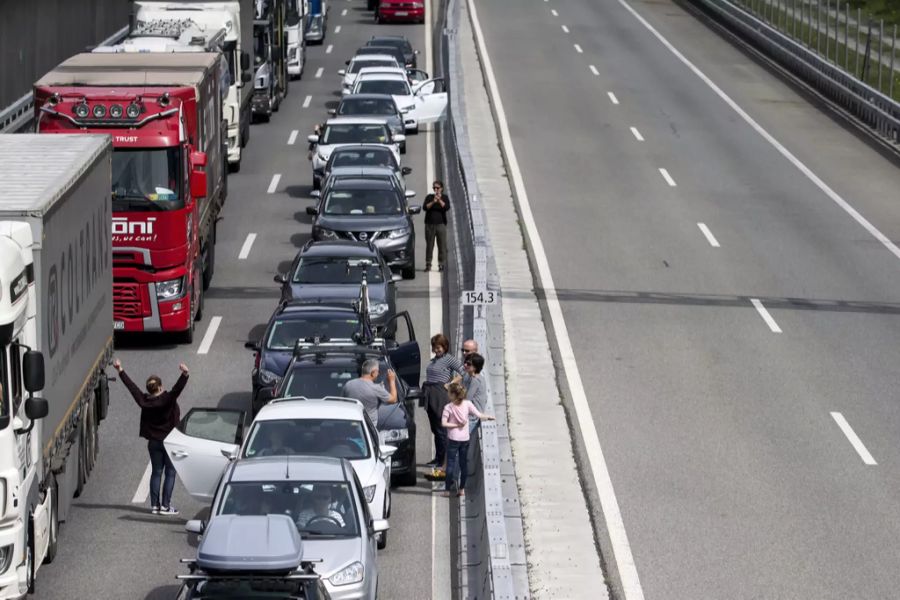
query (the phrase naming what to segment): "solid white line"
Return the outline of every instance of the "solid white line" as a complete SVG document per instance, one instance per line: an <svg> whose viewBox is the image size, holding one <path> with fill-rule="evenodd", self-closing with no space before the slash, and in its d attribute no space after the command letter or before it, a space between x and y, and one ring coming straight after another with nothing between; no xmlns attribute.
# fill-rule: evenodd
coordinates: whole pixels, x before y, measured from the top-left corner
<svg viewBox="0 0 900 600"><path fill-rule="evenodd" d="M632 126L630 129L635 138L639 141L644 141L644 139L636 127Z"/></svg>
<svg viewBox="0 0 900 600"><path fill-rule="evenodd" d="M755 298L750 298L751 303L756 309L759 314L763 319L773 333L783 333L777 323L759 299Z"/></svg>
<svg viewBox="0 0 900 600"><path fill-rule="evenodd" d="M555 9L551 9L551 13L554 17L558 17L558 13Z"/></svg>
<svg viewBox="0 0 900 600"><path fill-rule="evenodd" d="M209 351L221 322L222 318L221 316L213 316L210 320L207 330L196 353L206 355Z"/></svg>
<svg viewBox="0 0 900 600"><path fill-rule="evenodd" d="M614 93L610 91L611 92L607 92L607 94L610 100L614 105L618 105L619 103L618 99L617 98Z"/></svg>
<svg viewBox="0 0 900 600"><path fill-rule="evenodd" d="M307 95L304 99L302 106L304 108L308 108L310 104L312 99L311 95ZM318 69L321 73L322 68ZM321 74L317 74L318 77Z"/></svg>
<svg viewBox="0 0 900 600"><path fill-rule="evenodd" d="M330 54L333 50L333 46L334 45L330 44L326 47L325 53L328 54Z"/></svg>
<svg viewBox="0 0 900 600"><path fill-rule="evenodd" d="M485 73L491 98L494 103L502 144L512 175L512 181L527 234L533 249L539 280L536 285L541 285L546 295L546 302L564 373L571 393L577 424L583 438L592 476L598 493L603 517L610 541L625 600L643 600L644 596L622 516L600 442L599 436L577 363L552 276L551 270L529 202L526 189L513 146L505 113L478 16L476 2L469 2L470 15Z"/></svg>
<svg viewBox="0 0 900 600"><path fill-rule="evenodd" d="M675 188L677 184L665 168L659 168L659 172L666 181L668 185Z"/></svg>
<svg viewBox="0 0 900 600"><path fill-rule="evenodd" d="M861 458L865 464L870 466L877 465L877 463L845 418L840 412L831 412L830 414Z"/></svg>
<svg viewBox="0 0 900 600"><path fill-rule="evenodd" d="M140 504L145 502L149 495L149 486L152 469L151 463L148 462L144 472L131 502L135 504Z"/></svg>
<svg viewBox="0 0 900 600"><path fill-rule="evenodd" d="M322 75L324 71L324 67L319 67L316 72L315 74L315 78L321 78Z"/></svg>
<svg viewBox="0 0 900 600"><path fill-rule="evenodd" d="M599 76L599 73L597 69L594 65L589 65L589 67L591 71L595 76Z"/></svg>
<svg viewBox="0 0 900 600"><path fill-rule="evenodd" d="M281 175L279 174L274 174L266 192L270 194L275 192L277 188L280 181Z"/></svg>
<svg viewBox="0 0 900 600"><path fill-rule="evenodd" d="M697 224L699 228L711 246L715 248L719 248L720 244L719 243L706 224L701 222Z"/></svg>
<svg viewBox="0 0 900 600"><path fill-rule="evenodd" d="M342 16L346 16L348 11L346 8L342 10L341 15Z"/></svg>
<svg viewBox="0 0 900 600"><path fill-rule="evenodd" d="M750 126L823 192L827 196L873 236L889 251L900 259L900 248L864 217L808 167L795 156L773 136L760 125L705 74L688 59L634 9L630 6L626 0L617 0L672 53L743 119Z"/></svg>
<svg viewBox="0 0 900 600"><path fill-rule="evenodd" d="M289 137L287 144L290 145L294 145L296 141L298 134L298 130L292 130Z"/></svg>
<svg viewBox="0 0 900 600"><path fill-rule="evenodd" d="M245 240L240 250L238 258L239 260L243 260L247 259L251 250L253 244L257 236L257 233L250 233Z"/></svg>
<svg viewBox="0 0 900 600"><path fill-rule="evenodd" d="M341 25L337 25L334 30L334 32L335 34L339 34L341 30Z"/></svg>
<svg viewBox="0 0 900 600"><path fill-rule="evenodd" d="M575 50L579 53L583 53L583 51L579 44L574 44L574 46Z"/></svg>
<svg viewBox="0 0 900 600"><path fill-rule="evenodd" d="M561 27L563 31L563 32L568 33L570 32L568 27L566 25L562 25Z"/></svg>

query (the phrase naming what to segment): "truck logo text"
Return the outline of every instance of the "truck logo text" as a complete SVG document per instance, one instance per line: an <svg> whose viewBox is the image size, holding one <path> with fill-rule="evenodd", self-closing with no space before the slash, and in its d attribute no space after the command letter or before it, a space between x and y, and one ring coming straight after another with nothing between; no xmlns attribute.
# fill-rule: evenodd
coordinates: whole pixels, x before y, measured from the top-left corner
<svg viewBox="0 0 900 600"><path fill-rule="evenodd" d="M112 137L114 137L114 141L118 143L134 143L138 141L138 136L128 136L116 135Z"/></svg>
<svg viewBox="0 0 900 600"><path fill-rule="evenodd" d="M154 223L157 219L153 216L144 220L130 220L124 217L113 217L112 222L112 232L114 241L118 243L127 242L148 242L153 241L157 238L154 229Z"/></svg>

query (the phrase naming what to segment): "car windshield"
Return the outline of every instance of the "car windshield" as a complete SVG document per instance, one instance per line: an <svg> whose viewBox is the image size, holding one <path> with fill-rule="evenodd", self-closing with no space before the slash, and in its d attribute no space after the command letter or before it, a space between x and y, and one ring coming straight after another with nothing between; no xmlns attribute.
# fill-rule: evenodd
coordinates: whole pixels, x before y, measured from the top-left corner
<svg viewBox="0 0 900 600"><path fill-rule="evenodd" d="M396 68L398 66L395 59L381 59L367 60L354 60L349 67L349 73L354 74L358 73L360 69L370 67L392 67Z"/></svg>
<svg viewBox="0 0 900 600"><path fill-rule="evenodd" d="M287 378L282 395L286 397L297 396L303 396L309 398L315 398L329 396L341 396L343 392L343 387L345 383L357 377L357 370L328 368L302 368L292 370L287 374Z"/></svg>
<svg viewBox="0 0 900 600"><path fill-rule="evenodd" d="M391 47L400 49L403 53L412 53L411 46L407 40L399 38L377 38L369 41L367 45L370 46Z"/></svg>
<svg viewBox="0 0 900 600"><path fill-rule="evenodd" d="M290 516L297 526L301 536L310 538L359 537L359 527L356 508L348 486L345 482L319 481L280 481L230 482L225 487L217 514L228 514L262 516L270 514L284 514ZM295 463L293 471L302 471L302 463Z"/></svg>
<svg viewBox="0 0 900 600"><path fill-rule="evenodd" d="M388 94L386 95L402 95L400 96L410 95L409 87L405 81L397 79L364 79L356 85L355 93Z"/></svg>
<svg viewBox="0 0 900 600"><path fill-rule="evenodd" d="M349 98L342 101L337 112L340 115L382 115L393 116L397 114L397 110L396 105L392 98Z"/></svg>
<svg viewBox="0 0 900 600"><path fill-rule="evenodd" d="M141 149L115 149L112 158L112 197L113 211L177 210L184 207L182 192L182 150L177 148Z"/></svg>
<svg viewBox="0 0 900 600"><path fill-rule="evenodd" d="M318 336L322 338L337 339L350 339L360 326L357 318L348 319L329 317L305 317L303 318L284 318L275 320L272 325L267 338L265 347L269 350L293 350L297 341Z"/></svg>
<svg viewBox="0 0 900 600"><path fill-rule="evenodd" d="M385 125L380 123L368 124L351 124L344 123L340 124L333 124L327 125L321 142L326 145L337 144L370 143L388 143L390 139Z"/></svg>
<svg viewBox="0 0 900 600"><path fill-rule="evenodd" d="M325 257L309 257L301 259L293 278L293 283L314 284L360 284L364 272L368 283L382 283L384 279L380 265L373 259L336 256L329 256Z"/></svg>
<svg viewBox="0 0 900 600"><path fill-rule="evenodd" d="M397 167L392 154L388 148L383 149L349 150L340 149L335 151L332 155L332 159L331 168L350 166L371 166L388 167L396 169Z"/></svg>
<svg viewBox="0 0 900 600"><path fill-rule="evenodd" d="M307 590L312 587L309 582L298 580L278 580L254 578L249 577L245 580L240 580L230 577L226 579L213 579L187 584L192 591L184 597L193 600L296 600L302 598L311 598L316 597L307 595Z"/></svg>
<svg viewBox="0 0 900 600"><path fill-rule="evenodd" d="M362 421L335 419L311 418L307 419L256 420L250 432L244 454L245 458L263 456L307 455L326 456L355 460L368 458L371 454L369 443L364 433ZM319 397L338 395L331 393L306 397Z"/></svg>
<svg viewBox="0 0 900 600"><path fill-rule="evenodd" d="M323 214L328 215L378 215L382 216L399 215L403 212L398 196L393 190L360 190L336 190L328 193L325 199Z"/></svg>

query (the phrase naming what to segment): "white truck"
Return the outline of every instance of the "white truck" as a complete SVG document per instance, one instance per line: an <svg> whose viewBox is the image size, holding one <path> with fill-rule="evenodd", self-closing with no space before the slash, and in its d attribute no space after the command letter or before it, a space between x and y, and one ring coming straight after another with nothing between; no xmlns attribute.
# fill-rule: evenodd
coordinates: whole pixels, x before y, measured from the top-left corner
<svg viewBox="0 0 900 600"><path fill-rule="evenodd" d="M34 578L41 564L52 560L56 554L59 523L66 520L72 497L80 493L97 459L99 426L108 409L108 382L105 371L113 350L111 219L111 137L94 135L0 135L0 164L4 165L0 185L0 418L0 599L19 598L34 590Z"/></svg>
<svg viewBox="0 0 900 600"><path fill-rule="evenodd" d="M231 80L223 109L227 123L228 163L232 173L240 170L243 149L249 141L251 117L251 101L253 93L253 30L254 8L252 0L217 2L197 2L190 0L134 0L131 30L123 45L142 52L163 51L178 51L178 47L203 51L221 50L227 58ZM154 35L168 39L168 43L153 40ZM220 30L224 30L224 37L220 40L218 36Z"/></svg>
<svg viewBox="0 0 900 600"><path fill-rule="evenodd" d="M285 30L287 34L287 67L289 76L293 79L301 78L305 67L306 57L306 41L305 36L307 15L309 10L308 5L308 0L286 0L286 9Z"/></svg>

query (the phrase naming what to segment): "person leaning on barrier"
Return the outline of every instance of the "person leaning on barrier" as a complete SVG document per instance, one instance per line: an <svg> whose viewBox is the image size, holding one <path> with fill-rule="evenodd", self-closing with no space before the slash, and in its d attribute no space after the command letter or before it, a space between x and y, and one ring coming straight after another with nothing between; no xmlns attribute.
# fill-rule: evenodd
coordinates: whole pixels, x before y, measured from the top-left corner
<svg viewBox="0 0 900 600"><path fill-rule="evenodd" d="M422 387L425 402L425 406L431 430L434 436L435 450L435 458L427 465L435 468L435 476L439 478L444 474L436 472L445 464L446 452L446 431L441 424L441 414L448 401L446 385L451 382L455 373L462 376L464 372L463 364L459 359L449 353L450 344L445 335L438 333L431 338L431 345L434 356L427 365L425 381Z"/></svg>

